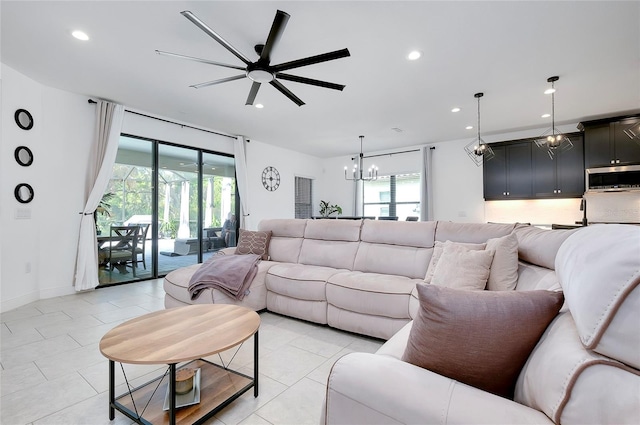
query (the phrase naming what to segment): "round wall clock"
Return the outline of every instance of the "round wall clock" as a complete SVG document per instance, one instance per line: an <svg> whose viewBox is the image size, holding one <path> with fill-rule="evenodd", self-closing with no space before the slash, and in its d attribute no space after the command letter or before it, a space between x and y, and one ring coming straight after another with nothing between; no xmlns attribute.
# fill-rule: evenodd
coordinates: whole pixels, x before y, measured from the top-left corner
<svg viewBox="0 0 640 425"><path fill-rule="evenodd" d="M279 187L280 181L280 175L278 171L275 167L269 166L263 170L262 175L262 183L266 190L271 191L275 191Z"/></svg>

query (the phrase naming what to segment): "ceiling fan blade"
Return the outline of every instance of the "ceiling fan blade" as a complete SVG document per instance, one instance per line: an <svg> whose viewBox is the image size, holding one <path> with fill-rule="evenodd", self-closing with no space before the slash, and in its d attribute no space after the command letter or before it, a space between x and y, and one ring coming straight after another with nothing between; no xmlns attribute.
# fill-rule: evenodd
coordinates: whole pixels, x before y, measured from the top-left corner
<svg viewBox="0 0 640 425"><path fill-rule="evenodd" d="M271 80L270 84L295 103L299 106L301 106L305 104L303 101L296 96L277 80Z"/></svg>
<svg viewBox="0 0 640 425"><path fill-rule="evenodd" d="M227 82L241 79L246 78L246 75L242 75L234 76L212 81L191 85L190 87L196 88L196 89L213 85L215 85Z"/></svg>
<svg viewBox="0 0 640 425"><path fill-rule="evenodd" d="M273 50L278 43L286 27L288 21L290 17L290 15L282 11L278 10L276 14L272 25L266 42L264 46L260 55L260 62L264 62L268 64L270 61L270 55Z"/></svg>
<svg viewBox="0 0 640 425"><path fill-rule="evenodd" d="M238 50L198 18L190 11L183 11L180 13L184 16L197 26L208 35L219 43L246 64L248 65L252 62Z"/></svg>
<svg viewBox="0 0 640 425"><path fill-rule="evenodd" d="M306 84L342 91L345 87L345 85L322 81L288 74L280 73L276 73L276 78Z"/></svg>
<svg viewBox="0 0 640 425"><path fill-rule="evenodd" d="M245 105L253 105L257 94L259 89L261 85L261 83L257 82L254 81L250 90L250 92L246 101Z"/></svg>
<svg viewBox="0 0 640 425"><path fill-rule="evenodd" d="M156 49L156 53L160 55L174 57L182 59L186 59L208 64L229 68L240 70L245 70L245 68L240 66L227 64L209 60L205 59L199 58L178 54L157 50Z"/></svg>
<svg viewBox="0 0 640 425"><path fill-rule="evenodd" d="M318 55L296 60L288 62L270 67L273 71L278 72L300 67L337 59L350 56L349 50L345 48L340 50Z"/></svg>

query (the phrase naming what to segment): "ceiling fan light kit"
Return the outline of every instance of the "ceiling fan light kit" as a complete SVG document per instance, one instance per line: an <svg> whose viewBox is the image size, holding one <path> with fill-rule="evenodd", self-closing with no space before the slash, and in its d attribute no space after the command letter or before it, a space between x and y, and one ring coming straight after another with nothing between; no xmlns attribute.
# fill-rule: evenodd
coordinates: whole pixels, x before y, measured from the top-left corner
<svg viewBox="0 0 640 425"><path fill-rule="evenodd" d="M259 57L256 61L252 61L190 11L183 11L181 14L243 62L245 66L239 66L173 53L156 50L157 54L195 61L216 66L245 71L244 74L224 78L192 85L190 87L201 88L241 79L248 78L253 82L245 104L253 105L261 85L268 83L299 106L306 104L279 81L284 80L342 91L345 87L344 85L287 74L282 72L288 70L323 62L330 61L350 56L347 48L271 66L271 54L276 48L290 17L286 12L278 10L265 43L256 45L255 50Z"/></svg>
<svg viewBox="0 0 640 425"><path fill-rule="evenodd" d="M489 144L485 143L480 134L480 99L484 94L480 92L473 95L477 100L477 137L465 146L464 150L472 161L478 166L482 165L486 161L491 159L496 155Z"/></svg>
<svg viewBox="0 0 640 425"><path fill-rule="evenodd" d="M551 128L544 132L535 142L538 147L542 149L546 149L550 159L554 159L555 154L559 151L565 151L573 148L573 144L569 138L558 130L555 126L555 82L559 80L559 76L551 76L546 81L551 83L551 88L546 90L544 94L551 94L552 100L552 110L551 115L552 123Z"/></svg>

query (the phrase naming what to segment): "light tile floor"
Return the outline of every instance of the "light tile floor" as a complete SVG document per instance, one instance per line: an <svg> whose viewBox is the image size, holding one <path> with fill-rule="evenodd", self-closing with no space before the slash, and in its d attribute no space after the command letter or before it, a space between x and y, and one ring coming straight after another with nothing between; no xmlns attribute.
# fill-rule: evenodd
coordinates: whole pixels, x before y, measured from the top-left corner
<svg viewBox="0 0 640 425"><path fill-rule="evenodd" d="M129 319L164 308L162 279L98 289L88 292L34 302L1 315L0 352L0 423L4 425L42 425L53 424L68 425L131 424L130 420L118 412L113 423L108 420L108 361L100 353L98 347L100 339L108 330ZM260 343L260 395L254 399L252 389L207 422L216 425L255 424L319 424L327 376L331 367L338 358L350 352L375 352L383 341L352 334L266 312L261 314ZM136 386L145 383L164 371L164 366L124 365L128 377ZM233 368L249 375L253 373L253 344L244 344L231 363ZM117 395L125 391L124 378L116 374ZM224 352L222 358L226 363L234 353ZM220 363L216 356L208 359Z"/></svg>

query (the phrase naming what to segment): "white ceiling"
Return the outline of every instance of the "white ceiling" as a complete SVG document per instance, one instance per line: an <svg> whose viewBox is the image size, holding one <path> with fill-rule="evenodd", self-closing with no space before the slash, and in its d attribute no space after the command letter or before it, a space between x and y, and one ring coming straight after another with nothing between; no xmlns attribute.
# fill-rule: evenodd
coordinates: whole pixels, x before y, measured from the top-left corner
<svg viewBox="0 0 640 425"><path fill-rule="evenodd" d="M97 98L108 99L142 111L322 157L353 154L359 150L359 135L365 135L365 151L377 151L442 141L473 138L476 130L465 130L466 125L476 125L476 92L482 91L482 133L487 134L547 126L551 122L540 115L551 110L551 99L543 94L549 77L557 74L556 121L562 123L640 110L640 1L547 2L305 1L1 1L1 62L45 85ZM343 92L283 81L307 105L298 107L271 86L263 84L256 101L265 105L264 110L244 105L252 82L246 79L195 90L190 85L238 74L235 70L157 55L156 49L242 66L239 60L179 13L188 9L253 61L253 45L265 42L277 8L292 15L271 62L275 64L348 47L351 57L291 70L293 74L347 85ZM92 39L83 43L71 37L71 30L83 29ZM414 63L405 59L408 51L420 49L424 56ZM453 106L462 108L461 112L451 113Z"/></svg>

